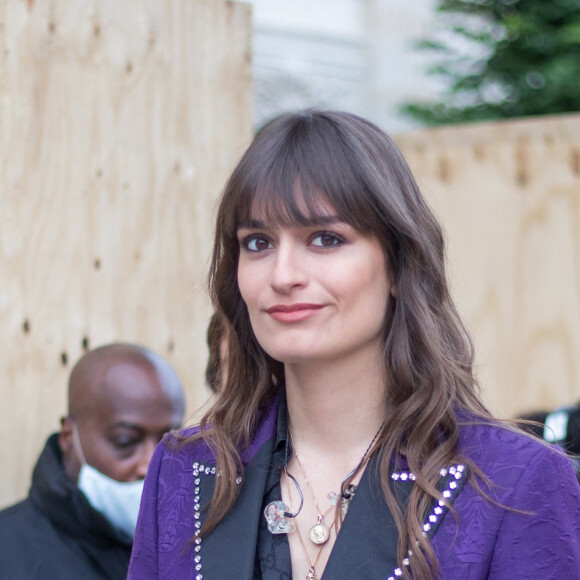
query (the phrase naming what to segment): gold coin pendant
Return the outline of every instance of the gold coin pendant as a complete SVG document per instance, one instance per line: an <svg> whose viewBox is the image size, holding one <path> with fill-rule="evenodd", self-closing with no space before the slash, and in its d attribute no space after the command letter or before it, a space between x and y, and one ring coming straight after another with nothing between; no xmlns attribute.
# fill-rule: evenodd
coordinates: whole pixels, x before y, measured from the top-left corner
<svg viewBox="0 0 580 580"><path fill-rule="evenodd" d="M326 543L329 539L330 531L327 525L323 523L318 523L312 527L309 535L310 539L314 544L319 545Z"/></svg>

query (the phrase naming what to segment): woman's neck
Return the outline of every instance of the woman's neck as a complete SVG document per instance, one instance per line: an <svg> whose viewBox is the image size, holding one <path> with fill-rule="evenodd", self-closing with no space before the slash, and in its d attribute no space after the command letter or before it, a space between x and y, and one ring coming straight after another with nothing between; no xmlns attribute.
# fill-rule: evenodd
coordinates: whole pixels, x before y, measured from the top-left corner
<svg viewBox="0 0 580 580"><path fill-rule="evenodd" d="M285 365L286 392L290 424L296 445L303 453L357 455L362 447L366 446L379 428L384 418L384 411L386 384L384 373L379 365L347 365L337 361L332 364L319 365L315 364L289 364Z"/></svg>
<svg viewBox="0 0 580 580"><path fill-rule="evenodd" d="M386 384L377 356L361 358L353 364L353 360L339 359L330 363L313 362L296 364L285 364L286 393L291 441L294 452L285 469L294 479L304 495L304 504L296 523L301 538L307 538L315 522L326 523L330 537L315 556L306 561L304 543L293 534L288 536L294 577L300 576L315 559L317 574L323 573L336 536L331 522L336 518L331 497L341 493L345 479L358 467L350 483L357 486L363 473L364 459L383 421ZM282 498L291 506L293 489L282 481L281 486Z"/></svg>

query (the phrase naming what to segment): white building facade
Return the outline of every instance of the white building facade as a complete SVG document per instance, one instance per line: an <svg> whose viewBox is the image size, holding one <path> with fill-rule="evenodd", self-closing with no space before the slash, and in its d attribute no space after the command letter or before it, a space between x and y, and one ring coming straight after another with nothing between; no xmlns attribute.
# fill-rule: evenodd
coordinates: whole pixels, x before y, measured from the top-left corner
<svg viewBox="0 0 580 580"><path fill-rule="evenodd" d="M368 117L389 132L404 131L417 125L398 114L398 107L404 100L435 96L439 87L437 82L425 74L429 56L413 48L414 42L430 33L434 28L435 0L251 0L254 16L254 48L253 61L255 94L254 115L256 128L279 113L310 107L322 107L346 110Z"/></svg>

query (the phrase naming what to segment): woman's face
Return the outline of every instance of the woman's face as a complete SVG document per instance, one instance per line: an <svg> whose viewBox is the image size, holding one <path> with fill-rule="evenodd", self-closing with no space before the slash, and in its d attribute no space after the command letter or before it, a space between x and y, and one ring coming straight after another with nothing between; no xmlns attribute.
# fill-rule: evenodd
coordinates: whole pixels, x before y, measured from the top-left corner
<svg viewBox="0 0 580 580"><path fill-rule="evenodd" d="M285 363L295 363L334 360L351 356L368 355L379 359L383 344L382 331L387 302L392 289L387 272L386 258L380 243L374 238L365 236L338 218L330 205L321 203L319 213L313 220L314 225L289 227L265 223L258 206L252 210L252 224L237 231L240 248L238 268L238 282L241 295L247 306L253 330L261 346L273 358Z"/></svg>

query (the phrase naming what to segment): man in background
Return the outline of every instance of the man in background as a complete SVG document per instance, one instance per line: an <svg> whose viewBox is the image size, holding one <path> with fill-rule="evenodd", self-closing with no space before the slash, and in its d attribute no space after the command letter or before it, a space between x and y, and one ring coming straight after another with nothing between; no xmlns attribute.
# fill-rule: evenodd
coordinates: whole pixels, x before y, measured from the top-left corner
<svg viewBox="0 0 580 580"><path fill-rule="evenodd" d="M61 430L49 437L34 469L30 491L27 499L0 512L0 579L52 580L124 580L127 572L144 478L154 449L165 433L182 423L185 406L182 385L173 368L158 355L143 347L129 344L112 344L90 351L79 360L70 375L68 397L68 415L61 420Z"/></svg>
<svg viewBox="0 0 580 580"><path fill-rule="evenodd" d="M539 411L522 415L517 418L535 423L522 424L521 427L533 434L545 440L562 448L569 456L576 470L577 474L580 480L580 402L574 405L562 407L552 411Z"/></svg>

